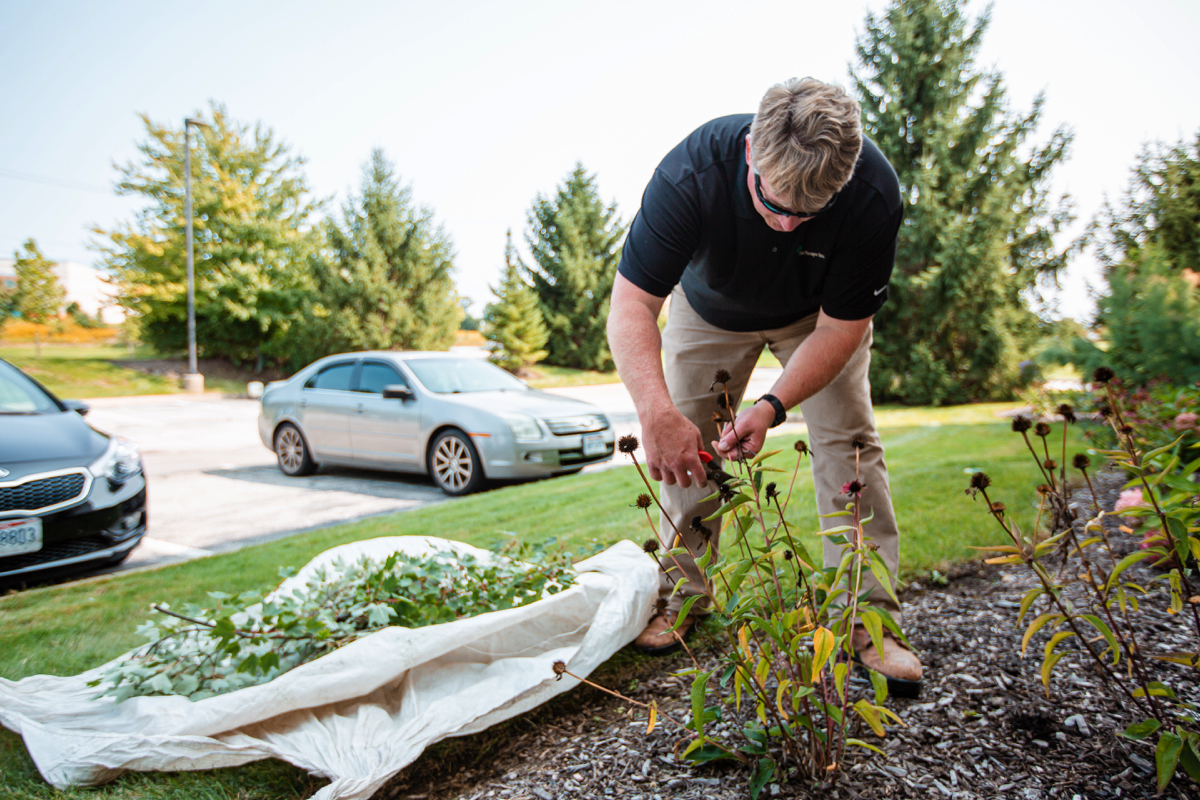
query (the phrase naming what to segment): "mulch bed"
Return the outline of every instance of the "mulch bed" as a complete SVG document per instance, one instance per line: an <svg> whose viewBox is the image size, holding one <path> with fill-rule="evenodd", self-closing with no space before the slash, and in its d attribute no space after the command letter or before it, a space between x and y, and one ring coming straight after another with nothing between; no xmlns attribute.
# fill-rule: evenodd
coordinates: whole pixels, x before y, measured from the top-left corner
<svg viewBox="0 0 1200 800"><path fill-rule="evenodd" d="M977 564L962 566L946 585L911 584L902 596L910 638L926 667L922 696L917 700L889 699L887 704L905 722L880 740L862 736L886 750L887 759L866 752L854 753L835 785L818 787L789 783L768 785L761 797L866 798L997 798L1082 800L1156 797L1152 746L1116 737L1130 721L1082 657L1069 654L1055 669L1049 700L1039 678L1045 635L1036 636L1025 659L1020 658L1021 629L1015 626L1019 599L1034 579L1023 570ZM673 758L680 735L661 724L647 736L645 712L593 689L582 687L499 728L432 748L376 796L382 800L618 798L651 800L747 798L749 769L725 763L694 768ZM690 679L672 674L691 665L685 655L665 659L623 658L624 664L601 671L597 681L642 702L656 700L663 712L682 719L688 715ZM1179 649L1189 638L1190 618L1167 614L1167 593L1160 588L1142 600L1142 645L1163 650ZM1155 661L1158 676L1182 697L1200 697L1200 674L1181 666ZM1200 788L1180 772L1163 797L1200 799ZM1111 509L1122 479L1101 477L1102 502ZM1144 562L1126 575L1145 586L1154 572ZM1138 539L1118 533L1131 551Z"/></svg>

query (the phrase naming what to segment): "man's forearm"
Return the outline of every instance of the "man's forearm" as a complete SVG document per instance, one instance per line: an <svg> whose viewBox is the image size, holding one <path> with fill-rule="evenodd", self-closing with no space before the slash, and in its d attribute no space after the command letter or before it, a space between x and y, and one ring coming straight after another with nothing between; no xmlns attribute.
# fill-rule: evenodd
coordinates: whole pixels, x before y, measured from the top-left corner
<svg viewBox="0 0 1200 800"><path fill-rule="evenodd" d="M644 420L673 407L663 373L661 355L661 337L656 320L649 309L639 304L630 304L611 310L607 324L609 346L622 381L634 401L639 417Z"/></svg>
<svg viewBox="0 0 1200 800"><path fill-rule="evenodd" d="M783 373L774 385L770 393L776 396L786 408L792 408L822 390L840 374L861 343L866 329L857 332L833 327L817 327L793 354Z"/></svg>

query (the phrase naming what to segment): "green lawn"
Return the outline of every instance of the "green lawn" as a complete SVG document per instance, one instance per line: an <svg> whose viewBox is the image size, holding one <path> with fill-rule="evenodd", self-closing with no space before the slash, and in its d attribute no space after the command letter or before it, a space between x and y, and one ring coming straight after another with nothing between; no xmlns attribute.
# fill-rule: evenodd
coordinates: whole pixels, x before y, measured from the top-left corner
<svg viewBox="0 0 1200 800"><path fill-rule="evenodd" d="M539 364L534 367L534 371L540 373L541 377L528 380L528 384L535 389L557 388L572 386L616 383L620 383L620 379L615 371L604 372L574 369Z"/></svg>
<svg viewBox="0 0 1200 800"><path fill-rule="evenodd" d="M643 485L633 467L512 486L409 512L337 526L227 554L153 570L106 577L0 597L0 676L13 680L36 674L73 674L95 666L140 643L132 632L152 601L202 601L209 590L232 592L272 586L279 565L299 566L318 553L337 544L380 536L415 534L440 536L490 548L512 536L549 546L562 546L578 559L625 537L639 542L650 536L643 514L632 506ZM993 499L1002 500L1026 529L1032 521L1035 479L1022 439L994 416L997 405L938 409L879 409L879 418L902 537L902 574L906 580L975 556L968 546L999 543L1002 533L977 502L964 495L970 468L984 468L993 480ZM301 796L315 787L300 771L274 762L199 774L129 776L99 790L59 793L43 784L17 735L0 730L0 800L69 797L110 798L284 798ZM807 459L797 481L789 518L816 545L812 485ZM784 448L773 463L788 470L795 462L794 435L770 440L771 449Z"/></svg>
<svg viewBox="0 0 1200 800"><path fill-rule="evenodd" d="M0 347L0 357L15 365L61 398L85 398L176 393L184 391L179 382L119 365L113 362L152 359L161 357L149 348L139 347L131 351L126 347L102 345L42 345L40 350L33 344L6 344ZM245 393L245 384L237 381L207 378L206 390L239 395Z"/></svg>

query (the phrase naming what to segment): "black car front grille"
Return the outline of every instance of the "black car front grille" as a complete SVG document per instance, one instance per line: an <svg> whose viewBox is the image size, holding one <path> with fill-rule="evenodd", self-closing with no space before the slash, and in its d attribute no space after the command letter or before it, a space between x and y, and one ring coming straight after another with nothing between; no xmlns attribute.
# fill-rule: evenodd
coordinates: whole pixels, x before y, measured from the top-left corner
<svg viewBox="0 0 1200 800"><path fill-rule="evenodd" d="M86 491L87 480L82 471L29 480L14 486L0 486L0 512L21 511L36 513L44 509L81 499Z"/></svg>
<svg viewBox="0 0 1200 800"><path fill-rule="evenodd" d="M546 419L547 426L554 435L559 436L601 431L606 430L609 426L605 416L596 414L562 418Z"/></svg>
<svg viewBox="0 0 1200 800"><path fill-rule="evenodd" d="M0 574L67 559L83 557L93 553L114 547L112 541L100 535L91 535L62 542L47 543L40 551L8 556L0 558Z"/></svg>

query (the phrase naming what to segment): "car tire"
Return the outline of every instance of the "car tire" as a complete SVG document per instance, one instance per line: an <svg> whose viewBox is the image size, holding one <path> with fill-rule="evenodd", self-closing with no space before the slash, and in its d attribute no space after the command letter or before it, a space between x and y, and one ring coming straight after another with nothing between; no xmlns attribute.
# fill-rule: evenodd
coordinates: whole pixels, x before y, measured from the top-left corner
<svg viewBox="0 0 1200 800"><path fill-rule="evenodd" d="M274 442L278 466L285 475L296 477L312 474L316 469L317 465L313 460L306 442L298 428L291 424L284 424L276 431Z"/></svg>
<svg viewBox="0 0 1200 800"><path fill-rule="evenodd" d="M482 467L482 462L473 444L467 436L454 428L439 433L429 451L428 462L429 474L440 489L448 495L459 496L481 490L487 483Z"/></svg>

